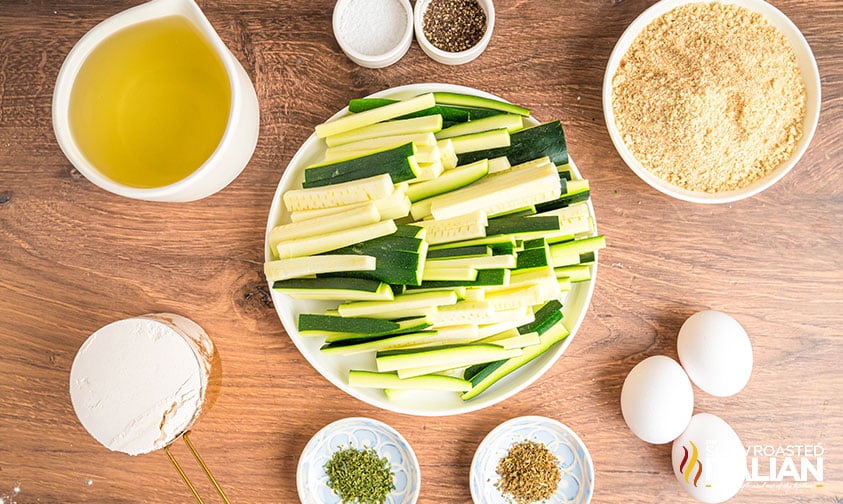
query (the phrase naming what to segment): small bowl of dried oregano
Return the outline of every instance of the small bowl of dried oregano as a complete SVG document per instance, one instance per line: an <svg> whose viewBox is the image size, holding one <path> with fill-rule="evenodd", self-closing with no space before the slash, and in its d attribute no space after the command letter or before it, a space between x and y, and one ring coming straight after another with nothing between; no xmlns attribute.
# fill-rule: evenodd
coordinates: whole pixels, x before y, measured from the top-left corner
<svg viewBox="0 0 843 504"><path fill-rule="evenodd" d="M748 198L770 187L790 171L805 152L815 131L820 111L820 80L816 62L803 35L787 16L764 0L731 0L712 2L693 0L662 0L643 12L622 35L610 57L603 83L604 115L612 141L626 164L644 181L661 192L685 201L700 203L726 203Z"/></svg>
<svg viewBox="0 0 843 504"><path fill-rule="evenodd" d="M471 466L469 480L472 499L477 504L545 503L550 504L587 504L591 501L594 485L594 469L591 457L584 443L571 429L555 419L539 416L525 416L511 419L497 426L486 436L476 450Z"/></svg>

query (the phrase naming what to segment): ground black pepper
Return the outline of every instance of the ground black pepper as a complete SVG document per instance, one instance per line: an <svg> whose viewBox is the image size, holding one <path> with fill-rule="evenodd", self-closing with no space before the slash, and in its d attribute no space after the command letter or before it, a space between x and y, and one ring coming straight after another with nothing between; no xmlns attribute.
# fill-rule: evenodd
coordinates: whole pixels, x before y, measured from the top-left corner
<svg viewBox="0 0 843 504"><path fill-rule="evenodd" d="M423 17L423 31L428 40L436 47L442 50L450 52L459 52L469 49L478 43L485 33L486 27L486 13L476 0L431 0Z"/></svg>
<svg viewBox="0 0 843 504"><path fill-rule="evenodd" d="M543 443L527 440L513 444L506 456L499 461L497 468L497 472L500 478L494 485L513 502L517 504L528 504L546 500L553 496L556 491L561 478L557 459Z"/></svg>
<svg viewBox="0 0 843 504"><path fill-rule="evenodd" d="M385 457L379 457L373 448L358 449L351 447L342 447L332 454L332 458L324 466L329 479L327 484L341 499L343 503L364 504L383 504L386 500L387 495L396 488L393 481L394 477L388 461Z"/></svg>

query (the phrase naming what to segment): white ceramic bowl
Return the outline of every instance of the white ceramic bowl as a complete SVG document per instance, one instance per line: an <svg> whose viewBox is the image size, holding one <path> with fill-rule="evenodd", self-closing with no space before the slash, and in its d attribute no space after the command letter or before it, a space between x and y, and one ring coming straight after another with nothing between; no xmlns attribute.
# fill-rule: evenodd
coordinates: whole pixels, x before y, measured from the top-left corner
<svg viewBox="0 0 843 504"><path fill-rule="evenodd" d="M327 485L328 477L324 467L337 449L351 447L359 449L373 448L380 457L385 457L391 466L395 488L386 498L386 504L414 504L418 499L421 481L419 464L416 455L404 437L390 426L374 419L359 417L353 417L339 420L328 425L315 434L305 447L299 459L297 471L297 489L302 504L339 504L340 500Z"/></svg>
<svg viewBox="0 0 843 504"><path fill-rule="evenodd" d="M354 8L353 0L339 0L335 5L332 18L332 24L334 35L340 47L347 57L357 64L367 68L381 68L394 64L404 56L411 45L413 32L412 6L408 0L388 0L403 10L404 22L396 25L386 25L374 27L369 24L357 24L358 20L362 22L362 17L358 19L350 9ZM370 53L365 50L355 38L364 33L374 34L396 39L395 44ZM378 2L370 2L371 6L377 7Z"/></svg>
<svg viewBox="0 0 843 504"><path fill-rule="evenodd" d="M296 331L298 313L317 313L336 307L336 303L292 299L288 296L270 289L274 306L290 338L310 364L334 385L354 397L374 406L401 413L424 416L440 416L458 414L479 410L505 400L529 386L556 363L575 336L585 316L596 283L598 258L596 256L591 281L576 283L563 300L564 321L571 334L559 344L505 378L475 399L464 401L453 392L419 391L390 401L380 389L352 387L348 385L348 369L374 369L374 358L370 352L346 357L322 354L319 349L323 342L323 338L303 337ZM301 187L305 167L321 160L325 149L324 141L311 135L291 160L280 181L273 199L267 223L267 233L276 226L290 221L282 201L282 194L290 189ZM426 83L398 87L375 93L371 97L404 99L425 93L437 91L463 93L501 100L494 95L471 88L448 84ZM268 261L272 256L269 247L265 243L265 257ZM573 162L569 160L572 170L576 177L581 176ZM346 108L334 115L331 119L348 114ZM588 202L590 216L595 219L593 206ZM539 124L534 118L528 118L527 123L531 125Z"/></svg>
<svg viewBox="0 0 843 504"><path fill-rule="evenodd" d="M698 203L728 203L750 197L772 186L792 169L807 149L816 129L821 107L821 91L820 78L816 62L809 46L803 35L790 19L772 5L762 0L721 0L722 3L740 6L760 14L784 35L794 49L800 71L805 82L807 94L806 111L803 126L803 134L790 158L777 168L748 186L737 190L712 193L688 190L665 181L658 177L641 165L625 145L616 126L612 103L612 81L621 60L639 33L658 17L682 5L699 2L701 0L661 0L643 12L622 34L610 56L604 77L602 99L606 124L611 138L622 159L641 179L654 188L666 194L681 200Z"/></svg>
<svg viewBox="0 0 843 504"><path fill-rule="evenodd" d="M539 416L526 416L512 419L501 424L487 435L476 450L470 470L470 488L473 501L477 504L508 504L512 501L502 494L495 486L499 478L497 467L500 460L507 455L512 445L527 440L543 443L557 459L561 478L555 494L544 503L551 504L588 504L592 498L594 482L594 471L592 459L584 443L571 429L556 420Z"/></svg>
<svg viewBox="0 0 843 504"><path fill-rule="evenodd" d="M477 44L466 50L458 52L450 52L440 49L432 44L425 35L423 29L423 22L424 14L431 0L417 0L414 9L414 23L416 40L422 49L428 56L436 61L444 64L455 65L467 63L477 58L486 48L491 38L495 22L495 10L492 0L477 0L485 12L486 16L486 29L483 36Z"/></svg>

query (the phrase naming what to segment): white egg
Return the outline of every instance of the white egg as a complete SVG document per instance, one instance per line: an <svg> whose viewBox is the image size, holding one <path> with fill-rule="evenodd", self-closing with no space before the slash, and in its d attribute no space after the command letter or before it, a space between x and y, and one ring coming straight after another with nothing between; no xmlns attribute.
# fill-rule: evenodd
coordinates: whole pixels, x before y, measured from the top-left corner
<svg viewBox="0 0 843 504"><path fill-rule="evenodd" d="M711 310L705 310L697 313L688 318L680 329L677 341L677 348L680 361L691 380L702 390L715 396L724 397L733 395L742 390L749 380L753 364L752 348L746 331L734 318L722 312Z"/></svg>
<svg viewBox="0 0 843 504"><path fill-rule="evenodd" d="M653 356L644 360L634 367L626 377L621 394L621 407L623 416L627 424L634 434L646 442L657 444L667 443L678 437L689 424L693 411L693 390L687 375L676 361L666 356Z"/></svg>
<svg viewBox="0 0 843 504"><path fill-rule="evenodd" d="M746 455L744 447L739 437L728 423L715 415L704 413L693 416L687 429L674 442L672 448L672 465L676 476L680 484L693 498L706 503L721 503L733 497L743 486L746 476Z"/></svg>

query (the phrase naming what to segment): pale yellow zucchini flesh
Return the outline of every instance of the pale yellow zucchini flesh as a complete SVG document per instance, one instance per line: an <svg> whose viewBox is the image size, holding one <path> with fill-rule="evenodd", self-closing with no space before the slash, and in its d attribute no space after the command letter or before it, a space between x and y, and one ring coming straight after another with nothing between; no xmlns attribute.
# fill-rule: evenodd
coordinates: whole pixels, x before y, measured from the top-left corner
<svg viewBox="0 0 843 504"><path fill-rule="evenodd" d="M315 126L316 137L323 138L388 120L435 106L435 100L432 92L407 100L400 101L381 107L354 114L350 114L331 121Z"/></svg>

